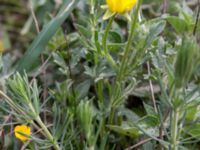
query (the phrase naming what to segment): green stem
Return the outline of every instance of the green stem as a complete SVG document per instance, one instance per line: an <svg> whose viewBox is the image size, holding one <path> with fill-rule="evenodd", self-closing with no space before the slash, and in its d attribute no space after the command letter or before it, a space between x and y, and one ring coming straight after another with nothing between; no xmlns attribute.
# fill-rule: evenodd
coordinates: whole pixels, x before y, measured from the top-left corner
<svg viewBox="0 0 200 150"><path fill-rule="evenodd" d="M39 116L36 118L37 123L40 125L40 126L44 132L46 136L48 139L49 140L52 142L53 146L55 149L56 150L61 150L61 149L58 144L57 141L55 141L53 137L47 128L44 124Z"/></svg>
<svg viewBox="0 0 200 150"><path fill-rule="evenodd" d="M178 141L177 143L178 139L178 123L179 113L176 109L172 111L172 115L171 126L171 138L172 150L178 150Z"/></svg>
<svg viewBox="0 0 200 150"><path fill-rule="evenodd" d="M109 22L105 30L104 35L102 40L102 44L104 52L103 54L109 62L114 68L116 68L116 64L112 57L109 53L107 45L107 41L110 29L111 29L112 25L113 22L116 15L113 15L109 21Z"/></svg>
<svg viewBox="0 0 200 150"><path fill-rule="evenodd" d="M107 44L107 40L109 33L110 30L112 26L113 20L114 22L115 15L110 18L112 19L110 19L108 24L105 30L104 35L102 41L102 45L105 53L108 53Z"/></svg>
<svg viewBox="0 0 200 150"><path fill-rule="evenodd" d="M125 49L124 54L122 58L121 64L119 70L119 74L118 72L116 82L119 83L121 84L119 85L122 85L121 82L123 80L123 76L125 73L127 59L129 59L129 54L133 39L135 30L136 28L137 22L139 11L142 1L143 0L139 0L137 6L136 11L134 15L134 16L133 20L132 18L131 29L128 39ZM115 112L116 107L110 106L112 107L109 117L109 123L112 124L113 122L113 120ZM117 86L115 86L114 91L118 91L116 90ZM111 100L112 103L115 100ZM115 95L115 92L114 93Z"/></svg>
<svg viewBox="0 0 200 150"><path fill-rule="evenodd" d="M103 81L101 80L97 82L96 85L97 96L101 104L101 107L104 107L104 100L103 87Z"/></svg>
<svg viewBox="0 0 200 150"><path fill-rule="evenodd" d="M115 113L115 109L113 108L111 108L111 111L109 117L109 124L113 124L113 121Z"/></svg>
<svg viewBox="0 0 200 150"><path fill-rule="evenodd" d="M128 57L130 52L133 39L135 30L136 28L137 22L139 11L142 1L143 0L139 0L138 3L136 11L133 19L132 20L131 29L128 39L128 41L125 48L124 55L123 55L120 67L119 74L117 78L118 81L121 81L123 79L123 75L125 72L127 59L129 59L129 57Z"/></svg>

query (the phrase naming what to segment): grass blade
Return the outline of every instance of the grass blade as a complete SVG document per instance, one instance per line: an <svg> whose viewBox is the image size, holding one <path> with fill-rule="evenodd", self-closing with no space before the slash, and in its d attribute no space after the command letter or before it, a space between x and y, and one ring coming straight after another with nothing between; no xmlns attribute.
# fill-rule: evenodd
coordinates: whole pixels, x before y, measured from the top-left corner
<svg viewBox="0 0 200 150"><path fill-rule="evenodd" d="M79 0L67 0L64 5L61 9L61 10L56 17L51 20L43 29L38 35L33 42L26 52L17 65L16 70L16 71L21 72L25 71L23 70L29 71L33 64L37 59L38 57L45 48L48 42L55 33L57 30L69 15L75 7Z"/></svg>

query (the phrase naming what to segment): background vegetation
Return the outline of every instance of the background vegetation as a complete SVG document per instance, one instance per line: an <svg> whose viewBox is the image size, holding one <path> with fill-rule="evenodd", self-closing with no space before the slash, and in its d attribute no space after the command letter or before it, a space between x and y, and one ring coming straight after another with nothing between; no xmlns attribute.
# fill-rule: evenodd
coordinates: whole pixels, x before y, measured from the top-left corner
<svg viewBox="0 0 200 150"><path fill-rule="evenodd" d="M117 15L107 20L102 20L106 10L100 6L105 5L105 0L28 0L0 0L0 135L0 149L13 150L23 149L38 150L42 149L71 150L129 150L133 149L144 150L162 150L166 149L177 150L198 150L200 146L200 85L200 58L199 54L200 30L200 24L198 20L200 9L200 3L196 0L138 0L138 4L130 13L130 21L122 15ZM29 141L23 142L14 136L14 126L24 124L31 127L32 133Z"/></svg>

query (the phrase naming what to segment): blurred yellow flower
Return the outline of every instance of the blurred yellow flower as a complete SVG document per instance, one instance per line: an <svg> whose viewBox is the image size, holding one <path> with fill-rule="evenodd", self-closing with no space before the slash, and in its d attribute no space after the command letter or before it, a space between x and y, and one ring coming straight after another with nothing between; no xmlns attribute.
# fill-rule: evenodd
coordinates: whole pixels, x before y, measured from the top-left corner
<svg viewBox="0 0 200 150"><path fill-rule="evenodd" d="M0 53L3 53L4 49L5 51L4 45L2 40L0 38Z"/></svg>
<svg viewBox="0 0 200 150"><path fill-rule="evenodd" d="M135 5L136 5L137 1L138 0L106 0L108 7L111 12L118 13L124 13L129 11L132 10Z"/></svg>
<svg viewBox="0 0 200 150"><path fill-rule="evenodd" d="M30 139L29 137L31 133L31 128L29 126L23 125L19 125L15 127L14 131L16 138L17 138L24 142Z"/></svg>

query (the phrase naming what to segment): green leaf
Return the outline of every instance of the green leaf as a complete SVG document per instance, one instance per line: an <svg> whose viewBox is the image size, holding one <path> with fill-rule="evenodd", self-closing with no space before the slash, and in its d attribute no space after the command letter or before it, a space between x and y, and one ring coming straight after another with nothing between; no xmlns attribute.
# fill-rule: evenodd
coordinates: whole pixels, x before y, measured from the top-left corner
<svg viewBox="0 0 200 150"><path fill-rule="evenodd" d="M166 25L166 21L162 20L153 20L153 22L149 22L151 25L149 31L149 33L146 39L145 48L143 49L149 48L152 43L157 37L160 33L162 33ZM155 21L157 22L154 22Z"/></svg>
<svg viewBox="0 0 200 150"><path fill-rule="evenodd" d="M185 32L187 28L187 22L184 20L176 16L170 16L166 18L167 20L172 26L176 31L176 32L181 33Z"/></svg>
<svg viewBox="0 0 200 150"><path fill-rule="evenodd" d="M145 103L143 103L145 109L148 115L156 115L156 113L153 107Z"/></svg>
<svg viewBox="0 0 200 150"><path fill-rule="evenodd" d="M189 107L187 108L186 119L188 122L191 122L195 120L197 116L198 110L198 105L195 107Z"/></svg>
<svg viewBox="0 0 200 150"><path fill-rule="evenodd" d="M120 33L114 31L110 31L109 33L110 37L109 37L112 42L115 43L122 43L122 38L120 34Z"/></svg>
<svg viewBox="0 0 200 150"><path fill-rule="evenodd" d="M115 125L107 125L107 126L110 130L114 130L113 131L123 135L126 136L132 137L135 138L139 136L140 135L140 131L135 127L123 127Z"/></svg>
<svg viewBox="0 0 200 150"><path fill-rule="evenodd" d="M148 115L146 116L145 116L141 119L138 121L137 125L143 128L143 129L147 129L153 127L159 126L159 122L160 124L158 116L154 115Z"/></svg>
<svg viewBox="0 0 200 150"><path fill-rule="evenodd" d="M77 86L76 89L76 93L77 91L79 95L79 99L80 98L87 96L89 89L91 85L91 81L90 80L86 80L84 81Z"/></svg>
<svg viewBox="0 0 200 150"><path fill-rule="evenodd" d="M92 36L90 31L89 33L88 31L89 29L88 28L83 26L84 25L76 24L75 24L80 33L86 37L90 38Z"/></svg>
<svg viewBox="0 0 200 150"><path fill-rule="evenodd" d="M187 134L189 134L195 138L196 138L200 139L200 124L198 123L191 126L183 128L189 133Z"/></svg>
<svg viewBox="0 0 200 150"><path fill-rule="evenodd" d="M49 22L38 35L33 42L22 58L17 65L17 66L16 70L20 72L24 71L24 70L28 71L32 67L34 62L36 61L38 57L42 52L45 48L51 38L56 32L57 30L69 15L75 7L76 5L79 1L77 0L73 0L70 2L69 0L65 2L63 8L60 9L63 10L59 12L58 15Z"/></svg>

